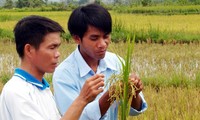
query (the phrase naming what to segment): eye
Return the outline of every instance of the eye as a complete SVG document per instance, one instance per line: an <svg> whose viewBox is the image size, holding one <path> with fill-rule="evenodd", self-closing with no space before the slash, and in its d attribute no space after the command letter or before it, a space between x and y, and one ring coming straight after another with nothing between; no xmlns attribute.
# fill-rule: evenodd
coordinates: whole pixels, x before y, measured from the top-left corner
<svg viewBox="0 0 200 120"><path fill-rule="evenodd" d="M110 34L106 34L105 36L104 34L104 39L108 39L110 36Z"/></svg>
<svg viewBox="0 0 200 120"><path fill-rule="evenodd" d="M50 49L55 49L57 47L53 46L50 46Z"/></svg>
<svg viewBox="0 0 200 120"><path fill-rule="evenodd" d="M91 36L90 39L93 41L95 41L99 38L96 36Z"/></svg>
<svg viewBox="0 0 200 120"><path fill-rule="evenodd" d="M58 48L60 46L56 45L51 45L49 48L53 50L54 49Z"/></svg>

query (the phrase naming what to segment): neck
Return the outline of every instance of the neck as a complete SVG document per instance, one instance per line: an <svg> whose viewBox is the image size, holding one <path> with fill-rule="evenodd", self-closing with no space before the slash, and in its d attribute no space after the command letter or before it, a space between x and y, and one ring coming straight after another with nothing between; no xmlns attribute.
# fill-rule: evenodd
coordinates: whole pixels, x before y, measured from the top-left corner
<svg viewBox="0 0 200 120"><path fill-rule="evenodd" d="M97 72L97 68L98 68L99 61L91 62L87 62L86 60L87 63L90 67L95 73Z"/></svg>
<svg viewBox="0 0 200 120"><path fill-rule="evenodd" d="M95 59L92 58L87 55L82 53L80 49L80 45L79 47L79 51L83 58L90 67L96 74L99 63L99 60Z"/></svg>
<svg viewBox="0 0 200 120"><path fill-rule="evenodd" d="M22 62L21 66L19 67L24 70L33 76L38 80L41 82L42 82L42 79L44 75L44 73L39 71L36 69L35 70L35 66L33 66L30 64L26 64Z"/></svg>

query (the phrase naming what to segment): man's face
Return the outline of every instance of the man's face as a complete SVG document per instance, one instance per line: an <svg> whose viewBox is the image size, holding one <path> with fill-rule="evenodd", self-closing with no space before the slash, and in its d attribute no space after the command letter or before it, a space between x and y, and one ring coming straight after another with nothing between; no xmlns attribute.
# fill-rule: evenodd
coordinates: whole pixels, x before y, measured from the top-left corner
<svg viewBox="0 0 200 120"><path fill-rule="evenodd" d="M40 45L38 49L35 49L33 56L33 60L32 63L34 64L37 71L42 73L49 72L47 73L52 73L55 69L59 61L58 60L60 54L58 50L58 46L59 47L61 43L60 34L59 32L53 32L55 33L50 33L45 36L44 39L44 40Z"/></svg>
<svg viewBox="0 0 200 120"><path fill-rule="evenodd" d="M81 41L79 37L78 43L80 46L80 51L83 57L87 62L90 61L97 61L103 58L104 58L106 51L110 42L111 38L110 34L106 34L102 31L101 31L98 29L92 26L89 26L88 29L84 35Z"/></svg>

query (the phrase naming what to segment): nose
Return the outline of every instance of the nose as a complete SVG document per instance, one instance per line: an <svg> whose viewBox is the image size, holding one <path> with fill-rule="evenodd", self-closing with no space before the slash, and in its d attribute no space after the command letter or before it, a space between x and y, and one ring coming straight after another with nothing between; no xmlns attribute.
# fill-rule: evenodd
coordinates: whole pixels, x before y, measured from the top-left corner
<svg viewBox="0 0 200 120"><path fill-rule="evenodd" d="M97 45L98 48L103 48L107 46L106 39L101 38L100 40L99 38L99 41Z"/></svg>
<svg viewBox="0 0 200 120"><path fill-rule="evenodd" d="M55 56L57 59L60 55L60 52L58 51L56 51Z"/></svg>

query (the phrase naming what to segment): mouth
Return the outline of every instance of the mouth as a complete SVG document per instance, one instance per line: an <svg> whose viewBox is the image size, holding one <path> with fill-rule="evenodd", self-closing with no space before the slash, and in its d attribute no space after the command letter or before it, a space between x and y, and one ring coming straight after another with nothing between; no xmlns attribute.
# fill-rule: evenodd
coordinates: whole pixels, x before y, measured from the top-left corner
<svg viewBox="0 0 200 120"><path fill-rule="evenodd" d="M59 66L58 65L58 62L51 64L55 67Z"/></svg>
<svg viewBox="0 0 200 120"><path fill-rule="evenodd" d="M105 54L106 50L103 50L101 51L96 52L99 54Z"/></svg>

